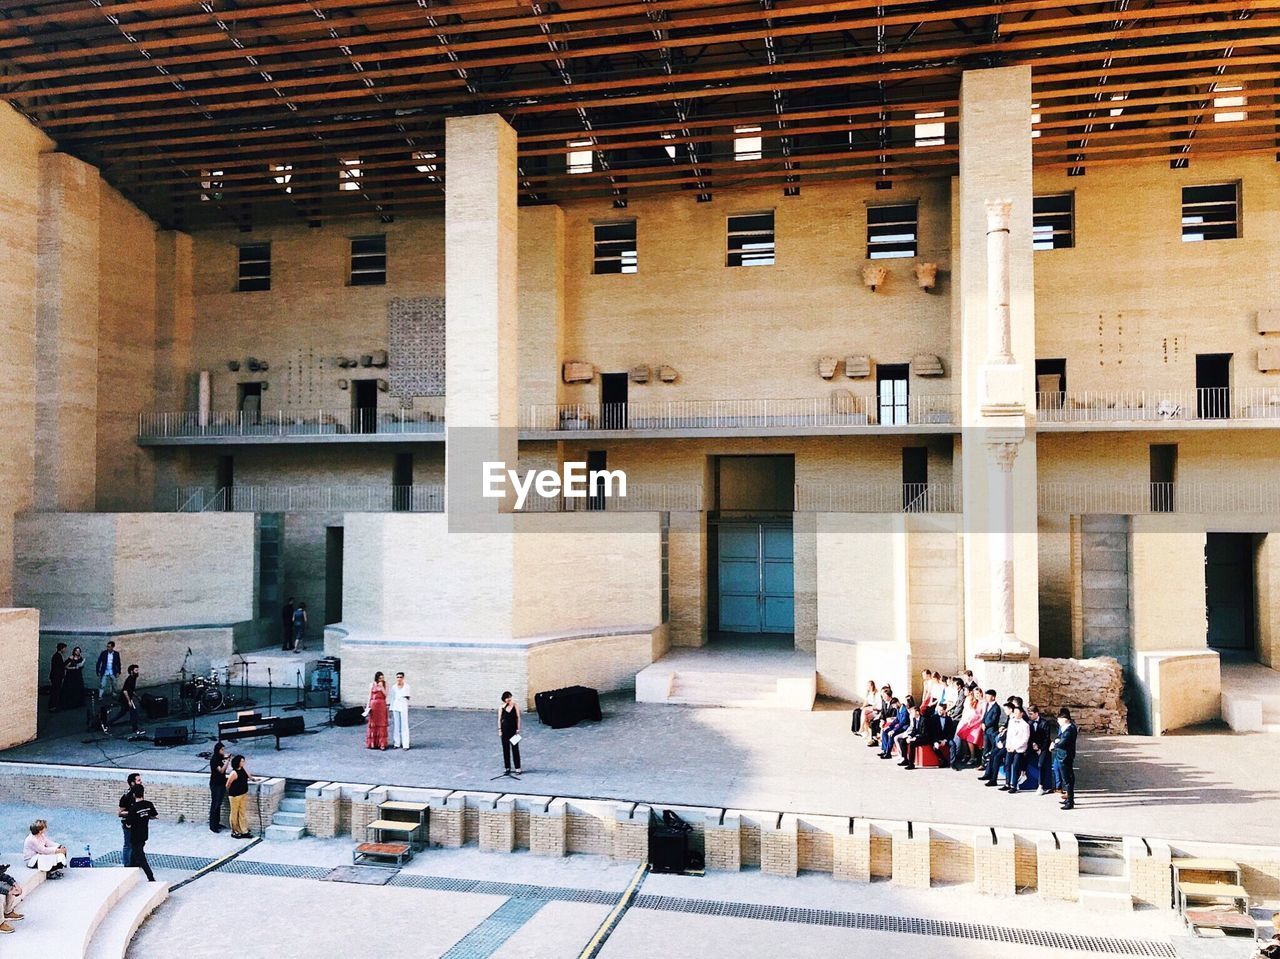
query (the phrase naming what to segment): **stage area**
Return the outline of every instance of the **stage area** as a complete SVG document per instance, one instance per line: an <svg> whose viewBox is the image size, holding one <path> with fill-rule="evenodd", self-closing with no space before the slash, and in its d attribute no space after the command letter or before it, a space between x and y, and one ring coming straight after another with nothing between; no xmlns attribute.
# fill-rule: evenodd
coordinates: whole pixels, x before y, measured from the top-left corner
<svg viewBox="0 0 1280 959"><path fill-rule="evenodd" d="M413 750L380 752L364 749L364 728L322 728L327 710L306 709L307 735L284 739L279 753L271 739L245 740L235 747L249 756L254 773L295 779L509 791L522 793L964 824L1071 830L1077 834L1130 835L1188 840L1274 843L1280 815L1280 734L1233 734L1225 726L1203 727L1163 738L1083 736L1078 767L1077 809L1063 813L1053 799L1025 793L1015 796L982 787L973 772L923 769L908 772L880 759L849 731L850 713L844 706L820 701L815 711L727 709L639 704L623 693L602 697L604 720L560 731L543 727L532 713L526 717L523 780L490 782L502 769L495 711L420 709L412 712ZM199 718L196 739L190 745L164 748L125 739L127 724L116 725L113 738L85 733L81 716L42 714L39 740L1 753L0 759L190 771L202 770L220 716ZM267 691L253 690L265 706Z"/></svg>

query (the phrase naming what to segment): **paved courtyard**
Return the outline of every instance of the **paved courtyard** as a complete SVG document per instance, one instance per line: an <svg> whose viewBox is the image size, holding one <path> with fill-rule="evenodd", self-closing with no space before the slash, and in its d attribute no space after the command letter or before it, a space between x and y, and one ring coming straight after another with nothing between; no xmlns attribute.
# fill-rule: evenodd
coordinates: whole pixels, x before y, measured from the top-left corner
<svg viewBox="0 0 1280 959"><path fill-rule="evenodd" d="M242 842L162 818L148 850L161 878L179 884L213 861L239 848L239 857L180 886L139 930L126 959L222 959L230 942L241 942L241 955L299 959L376 954L394 959L570 959L583 954L616 909L620 917L602 943L601 959L855 955L981 957L999 959L1032 956L1054 959L1092 954L1227 959L1248 955L1239 943L1218 944L1189 940L1172 914L1155 910L1091 917L1083 906L1044 902L1034 895L1003 899L977 896L964 884L938 890L904 890L884 882L852 885L809 873L796 879L769 878L754 871L703 876L654 875L600 857L577 855L554 861L522 853L494 856L472 848L428 851L399 871L383 869L385 884L371 885L332 880L331 869L350 863L350 842L309 838L290 843ZM13 837L36 815L50 819L55 835L77 850L89 842L98 861L112 860L119 829L111 813L29 806L0 806L0 834ZM72 873L57 892L72 890L78 873ZM16 935L5 942L6 949L20 945Z"/></svg>
<svg viewBox="0 0 1280 959"><path fill-rule="evenodd" d="M305 712L309 734L284 740L279 753L269 739L240 742L255 774L294 778L638 800L650 802L1032 828L1068 828L1078 833L1261 843L1280 843L1280 779L1280 734L1233 734L1224 727L1206 727L1167 737L1082 737L1077 810L1063 813L1052 798L984 789L972 773L921 769L909 772L881 760L849 732L849 711L827 704L812 712L759 711L636 704L627 693L603 697L604 720L560 731L543 727L533 714L526 718L523 780L491 780L502 769L494 716L486 711L423 709L412 712L413 750L374 752L364 749L364 728L319 728L329 715L322 709ZM203 769L219 716L201 719L194 743L165 749L124 740L122 726L114 739L84 733L79 715L43 715L39 740L0 754L3 759L194 771Z"/></svg>

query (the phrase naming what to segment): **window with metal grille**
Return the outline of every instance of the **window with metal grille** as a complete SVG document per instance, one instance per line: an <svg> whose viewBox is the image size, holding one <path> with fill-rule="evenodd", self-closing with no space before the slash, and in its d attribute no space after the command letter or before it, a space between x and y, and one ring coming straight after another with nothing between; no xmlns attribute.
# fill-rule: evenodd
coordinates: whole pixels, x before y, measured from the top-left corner
<svg viewBox="0 0 1280 959"><path fill-rule="evenodd" d="M869 259L913 257L917 255L918 223L918 204L914 201L910 203L867 207L867 255Z"/></svg>
<svg viewBox="0 0 1280 959"><path fill-rule="evenodd" d="M940 145L945 143L946 125L943 119L945 115L943 111L915 112L914 117L916 121L914 128L915 146L923 146Z"/></svg>
<svg viewBox="0 0 1280 959"><path fill-rule="evenodd" d="M593 168L594 153L592 149L593 141L589 139L582 139L568 141L569 151L566 158L566 169L569 174L579 174L590 173Z"/></svg>
<svg viewBox="0 0 1280 959"><path fill-rule="evenodd" d="M1239 183L1229 183L1198 186L1190 186L1182 188L1182 241L1189 242L1235 238L1239 236Z"/></svg>
<svg viewBox="0 0 1280 959"><path fill-rule="evenodd" d="M362 160L358 158L338 158L338 189L345 192L356 191L360 190L360 182L363 172Z"/></svg>
<svg viewBox="0 0 1280 959"><path fill-rule="evenodd" d="M386 283L386 235L371 235L351 238L351 262L350 285L382 285Z"/></svg>
<svg viewBox="0 0 1280 959"><path fill-rule="evenodd" d="M637 240L636 220L614 222L596 224L594 228L594 264L593 273L598 274L635 274L638 268Z"/></svg>
<svg viewBox="0 0 1280 959"><path fill-rule="evenodd" d="M241 292L262 291L271 290L271 248L270 243L240 245L238 249L238 281L237 290Z"/></svg>
<svg viewBox="0 0 1280 959"><path fill-rule="evenodd" d="M1043 250L1074 247L1074 208L1073 193L1069 193L1037 196L1033 197L1033 250Z"/></svg>
<svg viewBox="0 0 1280 959"><path fill-rule="evenodd" d="M760 125L741 125L733 127L735 134L743 134L733 140L734 157L735 161L745 161L760 160L763 155L761 129Z"/></svg>
<svg viewBox="0 0 1280 959"><path fill-rule="evenodd" d="M774 212L770 212L729 216L727 233L728 247L727 265L731 267L773 265L775 261L775 243Z"/></svg>

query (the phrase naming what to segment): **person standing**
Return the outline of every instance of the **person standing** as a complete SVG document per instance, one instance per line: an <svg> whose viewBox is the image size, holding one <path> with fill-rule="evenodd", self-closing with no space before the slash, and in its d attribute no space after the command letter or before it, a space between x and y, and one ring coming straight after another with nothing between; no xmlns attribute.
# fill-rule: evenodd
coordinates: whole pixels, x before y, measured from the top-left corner
<svg viewBox="0 0 1280 959"><path fill-rule="evenodd" d="M521 775L521 762L519 746L521 725L521 713L513 698L513 693L504 690L501 699L501 704L498 714L498 726L502 744L505 772ZM514 760L514 770L512 765Z"/></svg>
<svg viewBox="0 0 1280 959"><path fill-rule="evenodd" d="M385 750L387 745L388 710L387 705L387 690L384 674L379 670L374 676L364 714L367 721L366 748Z"/></svg>
<svg viewBox="0 0 1280 959"><path fill-rule="evenodd" d="M140 781L132 787L133 803L127 818L129 826L131 858L130 865L142 869L149 882L156 881L146 856L145 846L149 836L149 822L159 815L153 803L145 799L145 789Z"/></svg>
<svg viewBox="0 0 1280 959"><path fill-rule="evenodd" d="M61 709L78 709L83 706L85 690L83 678L83 671L85 663L81 648L78 646L73 648L70 656L65 660L63 680L61 686Z"/></svg>
<svg viewBox="0 0 1280 959"><path fill-rule="evenodd" d="M66 659L65 652L68 644L59 641L51 658L49 676L50 683L49 712L57 712L61 701L62 689L66 671Z"/></svg>
<svg viewBox="0 0 1280 959"><path fill-rule="evenodd" d="M143 785L141 773L133 772L127 778L127 789L120 799L118 806L118 816L121 821L123 839L122 858L122 865L128 867L132 865L131 815L135 799L135 787L139 788Z"/></svg>
<svg viewBox="0 0 1280 959"><path fill-rule="evenodd" d="M227 795L228 764L229 760L223 742L218 740L215 744L210 760L210 775L209 782L210 796L209 828L211 832L218 833L223 829L220 821L222 804Z"/></svg>
<svg viewBox="0 0 1280 959"><path fill-rule="evenodd" d="M392 723L391 732L392 736L391 745L406 750L410 749L409 705L411 694L411 690L403 672L397 672L395 685L391 688L392 698L390 709L390 716Z"/></svg>
<svg viewBox="0 0 1280 959"><path fill-rule="evenodd" d="M121 658L114 641L108 641L104 650L100 653L95 667L96 673L99 678L99 695L105 697L109 685L112 696L116 695L116 681L121 672Z"/></svg>
<svg viewBox="0 0 1280 959"><path fill-rule="evenodd" d="M116 716L109 720L108 725L112 725L127 715L130 719L133 735L140 734L140 702L137 686L140 667L136 664L131 664L128 669L128 675L121 688L121 702L119 710ZM109 731L104 728L104 732Z"/></svg>
<svg viewBox="0 0 1280 959"><path fill-rule="evenodd" d="M292 627L292 649L297 654L301 649L308 621L305 603L299 603L293 612Z"/></svg>
<svg viewBox="0 0 1280 959"><path fill-rule="evenodd" d="M252 838L248 815L248 797L250 774L245 763L245 756L237 754L230 759L230 773L226 780L226 792L230 801L230 822L233 838L242 839Z"/></svg>
<svg viewBox="0 0 1280 959"><path fill-rule="evenodd" d="M295 610L295 598L291 596L282 608L282 650L287 651L292 648L293 628L293 621Z"/></svg>
<svg viewBox="0 0 1280 959"><path fill-rule="evenodd" d="M1005 733L1005 785L1001 788L1013 794L1017 793L1023 773L1026 769L1027 757L1031 734L1031 729L1025 718L1021 704L1016 704L1012 707L1009 721Z"/></svg>
<svg viewBox="0 0 1280 959"><path fill-rule="evenodd" d="M1075 783L1074 766L1078 737L1078 730L1067 707L1061 707L1058 712L1058 732L1051 744L1054 778L1056 787L1066 794L1060 808L1069 810L1074 808L1074 787Z"/></svg>
<svg viewBox="0 0 1280 959"><path fill-rule="evenodd" d="M1041 796L1052 792L1052 760L1050 746L1053 730L1047 717L1043 716L1036 705L1029 705L1027 709L1029 725L1031 729L1031 740L1028 762L1036 767Z"/></svg>

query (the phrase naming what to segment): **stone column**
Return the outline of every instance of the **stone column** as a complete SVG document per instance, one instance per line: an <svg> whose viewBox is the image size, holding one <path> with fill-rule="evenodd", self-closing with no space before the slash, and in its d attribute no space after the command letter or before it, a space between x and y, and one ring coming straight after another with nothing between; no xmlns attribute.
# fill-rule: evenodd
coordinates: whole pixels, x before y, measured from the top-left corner
<svg viewBox="0 0 1280 959"><path fill-rule="evenodd" d="M1015 565L1013 543L1013 515L1012 470L1019 450L1016 442L989 443L987 449L991 465L990 512L994 527L991 534L990 568L991 572L991 640L998 650L1023 648L1016 635L1015 612Z"/></svg>
<svg viewBox="0 0 1280 959"><path fill-rule="evenodd" d="M518 249L516 160L517 140L514 130L497 114L447 118L445 135L449 172L446 187L445 228L446 316L446 503L451 531L503 532L498 515L510 511L510 500L482 497L483 463L494 462L517 468L517 270Z"/></svg>

